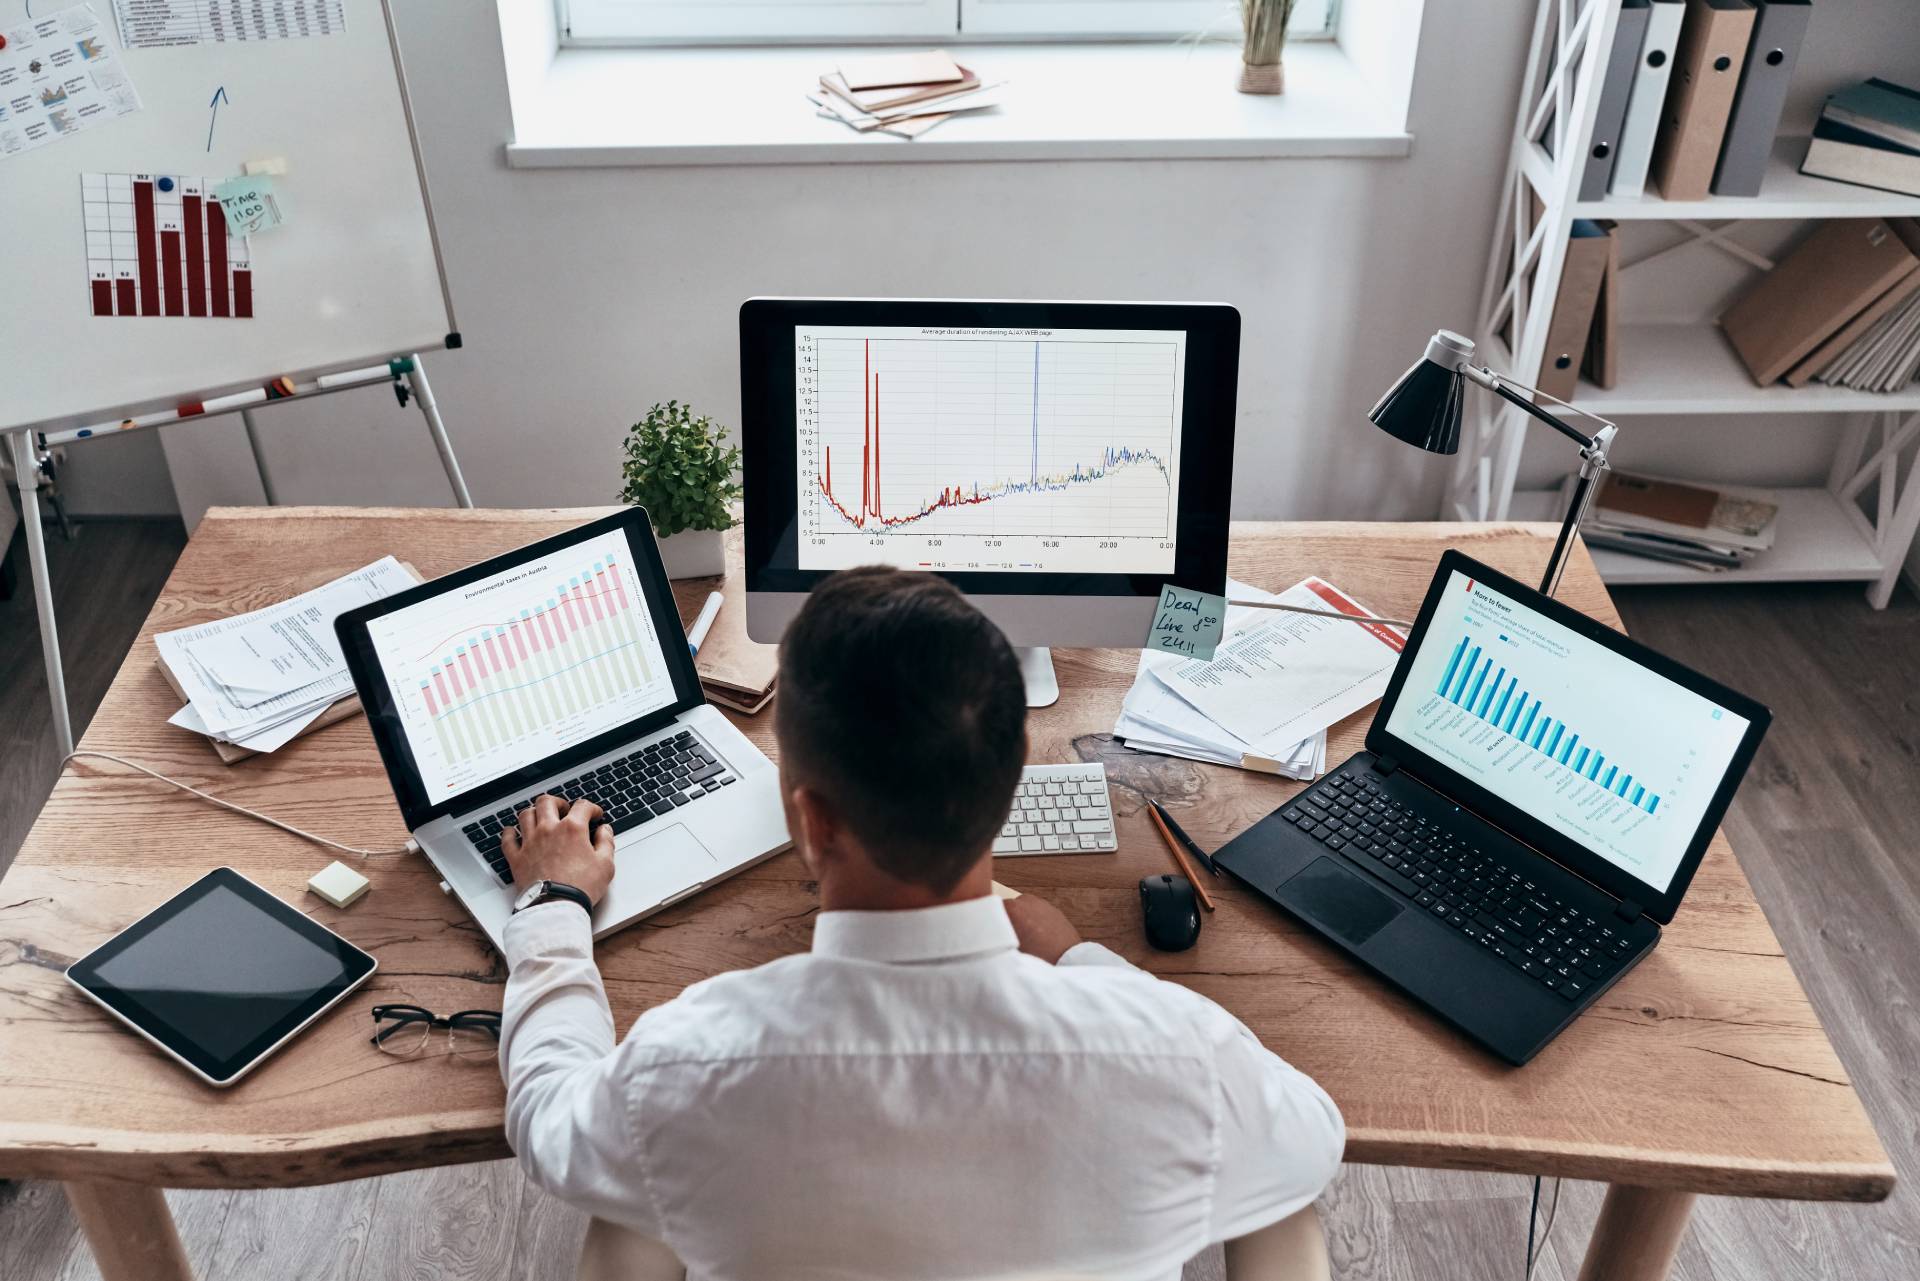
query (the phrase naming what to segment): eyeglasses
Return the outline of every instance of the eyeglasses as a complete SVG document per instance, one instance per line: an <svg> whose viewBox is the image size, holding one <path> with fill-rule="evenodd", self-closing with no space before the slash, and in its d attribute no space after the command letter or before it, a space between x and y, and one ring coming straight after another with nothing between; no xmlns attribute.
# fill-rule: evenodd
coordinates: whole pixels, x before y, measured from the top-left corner
<svg viewBox="0 0 1920 1281"><path fill-rule="evenodd" d="M490 1060L497 1055L500 1036L501 1013L492 1011L477 1010L463 1011L442 1019L422 1007L406 1004L383 1004L372 1007L372 1018L380 1027L369 1041L384 1053L399 1058L417 1057L425 1050L435 1029L446 1029L450 1053L465 1060Z"/></svg>

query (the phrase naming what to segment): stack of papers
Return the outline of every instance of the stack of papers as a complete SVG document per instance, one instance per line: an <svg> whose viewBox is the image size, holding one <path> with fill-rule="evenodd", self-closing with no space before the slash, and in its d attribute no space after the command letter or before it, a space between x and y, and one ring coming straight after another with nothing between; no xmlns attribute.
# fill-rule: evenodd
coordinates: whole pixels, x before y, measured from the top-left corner
<svg viewBox="0 0 1920 1281"><path fill-rule="evenodd" d="M954 115L998 106L997 91L1003 82L984 83L973 70L958 65L945 50L926 52L887 54L844 60L835 70L820 77L818 90L809 90L806 96L820 117L837 120L860 132L883 132L912 140Z"/></svg>
<svg viewBox="0 0 1920 1281"><path fill-rule="evenodd" d="M252 752L272 752L300 734L337 701L355 692L335 635L333 622L339 614L416 585L414 576L393 557L388 557L294 598L260 610L155 636L159 656L188 702L169 723Z"/></svg>
<svg viewBox="0 0 1920 1281"><path fill-rule="evenodd" d="M1113 733L1130 748L1304 779L1315 778L1326 769L1326 729L1382 697L1405 640L1399 632L1382 624L1360 624L1276 611L1228 607L1223 638L1212 660L1187 659L1145 650ZM1232 599L1280 603L1371 618L1377 616L1322 579L1310 578L1277 595L1229 579L1227 592Z"/></svg>

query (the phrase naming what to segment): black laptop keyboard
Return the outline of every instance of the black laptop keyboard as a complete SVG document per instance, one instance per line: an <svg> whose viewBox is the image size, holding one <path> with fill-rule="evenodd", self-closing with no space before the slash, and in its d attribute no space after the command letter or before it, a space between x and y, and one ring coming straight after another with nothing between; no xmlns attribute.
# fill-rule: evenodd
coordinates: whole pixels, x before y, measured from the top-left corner
<svg viewBox="0 0 1920 1281"><path fill-rule="evenodd" d="M616 833L623 833L666 815L700 797L737 782L737 777L692 730L681 730L677 734L650 744L623 757L566 780L547 790L570 801L588 798L602 808ZM464 826L461 830L503 883L514 881L500 845L502 829L514 825L518 811L532 804L532 796Z"/></svg>
<svg viewBox="0 0 1920 1281"><path fill-rule="evenodd" d="M1318 841L1356 863L1461 934L1565 999L1577 1002L1612 976L1629 958L1633 946L1620 931L1567 904L1517 870L1473 847L1472 841L1393 799L1365 766L1348 765L1282 808L1281 816Z"/></svg>

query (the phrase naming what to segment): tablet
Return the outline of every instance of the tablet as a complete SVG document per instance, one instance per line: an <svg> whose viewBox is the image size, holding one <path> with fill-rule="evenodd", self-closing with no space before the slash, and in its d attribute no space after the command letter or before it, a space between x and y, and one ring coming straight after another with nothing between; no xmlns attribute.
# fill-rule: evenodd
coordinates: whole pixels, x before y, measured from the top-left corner
<svg viewBox="0 0 1920 1281"><path fill-rule="evenodd" d="M377 969L376 959L228 867L214 870L68 968L66 975L81 991L207 1083L220 1087L231 1085L365 981Z"/></svg>

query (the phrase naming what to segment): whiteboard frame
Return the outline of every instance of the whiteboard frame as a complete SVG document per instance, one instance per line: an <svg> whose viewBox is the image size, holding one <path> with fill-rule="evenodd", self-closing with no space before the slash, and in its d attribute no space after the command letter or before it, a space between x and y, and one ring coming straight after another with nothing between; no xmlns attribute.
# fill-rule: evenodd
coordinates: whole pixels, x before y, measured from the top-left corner
<svg viewBox="0 0 1920 1281"><path fill-rule="evenodd" d="M67 410L51 418L11 421L0 418L0 436L29 430L38 444L42 433L62 428L91 426L110 421L128 419L190 402L203 401L265 385L281 375L303 379L414 355L423 349L458 349L464 346L453 304L443 250L391 0L378 0L427 230L445 318L445 332L437 343L412 343L398 349L375 346L317 365L280 366L251 376L218 383L183 387L164 395L131 401L112 401ZM113 11L113 0L88 0L107 9L106 21L114 25L118 52L123 56L128 52Z"/></svg>

